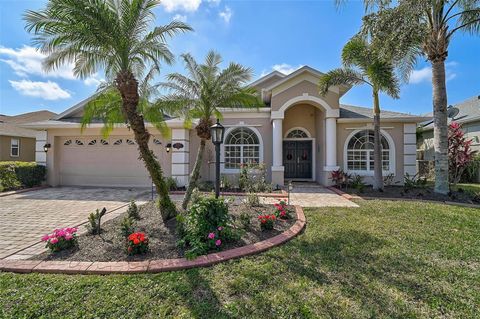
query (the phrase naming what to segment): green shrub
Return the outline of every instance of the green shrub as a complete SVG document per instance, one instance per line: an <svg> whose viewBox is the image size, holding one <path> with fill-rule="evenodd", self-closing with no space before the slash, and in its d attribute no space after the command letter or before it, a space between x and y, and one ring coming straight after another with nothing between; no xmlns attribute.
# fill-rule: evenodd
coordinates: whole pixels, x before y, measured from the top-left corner
<svg viewBox="0 0 480 319"><path fill-rule="evenodd" d="M126 238L131 234L135 232L135 220L128 216L125 216L122 221L120 225L121 228L121 232L122 236Z"/></svg>
<svg viewBox="0 0 480 319"><path fill-rule="evenodd" d="M176 178L171 177L167 177L166 179L165 177L165 183L167 187L168 190L173 191L174 191L178 189L177 185L177 181Z"/></svg>
<svg viewBox="0 0 480 319"><path fill-rule="evenodd" d="M239 186L242 191L253 193L272 192L273 188L271 184L267 182L266 177L266 167L264 163L259 164L245 164L241 165L240 173L239 178Z"/></svg>
<svg viewBox="0 0 480 319"><path fill-rule="evenodd" d="M248 193L247 196L246 201L249 206L254 207L260 206L260 200L258 195L256 194L258 193Z"/></svg>
<svg viewBox="0 0 480 319"><path fill-rule="evenodd" d="M139 220L140 218L139 211L137 206L134 200L131 200L128 207L127 212L128 217L134 220Z"/></svg>
<svg viewBox="0 0 480 319"><path fill-rule="evenodd" d="M31 187L40 185L45 180L46 174L46 170L45 166L36 164L35 162L0 162L0 191L7 190L12 190L17 189L21 187Z"/></svg>
<svg viewBox="0 0 480 319"><path fill-rule="evenodd" d="M94 214L93 212L89 215L88 219L89 223L88 228L89 228L89 232L94 235L96 234L100 234L101 230L101 219L106 213L106 208L105 207L100 211L98 208Z"/></svg>
<svg viewBox="0 0 480 319"><path fill-rule="evenodd" d="M240 223L244 229L248 229L250 227L251 223L251 219L249 214L245 212L241 212L239 216Z"/></svg>
<svg viewBox="0 0 480 319"><path fill-rule="evenodd" d="M351 177L350 186L356 190L360 193L364 193L363 192L366 186L366 184L363 180L363 176L359 175L354 175Z"/></svg>
<svg viewBox="0 0 480 319"><path fill-rule="evenodd" d="M404 176L404 192L406 193L416 188L426 188L427 184L427 180L425 177L421 177L417 174L413 175L406 173Z"/></svg>
<svg viewBox="0 0 480 319"><path fill-rule="evenodd" d="M198 189L201 191L205 191L209 192L213 190L214 190L214 182L212 181L202 181L198 183Z"/></svg>
<svg viewBox="0 0 480 319"><path fill-rule="evenodd" d="M186 248L185 256L188 258L193 258L207 253L211 250L220 248L225 243L238 237L231 226L231 220L228 211L228 204L221 198L217 199L213 197L203 197L196 204L192 205L187 212L177 217L178 227L178 232L181 238L178 244Z"/></svg>

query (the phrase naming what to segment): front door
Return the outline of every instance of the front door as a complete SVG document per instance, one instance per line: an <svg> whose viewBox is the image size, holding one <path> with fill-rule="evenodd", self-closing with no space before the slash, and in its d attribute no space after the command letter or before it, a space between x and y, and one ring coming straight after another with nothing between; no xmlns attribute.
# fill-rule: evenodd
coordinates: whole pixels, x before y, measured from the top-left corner
<svg viewBox="0 0 480 319"><path fill-rule="evenodd" d="M285 172L284 175L285 179L312 179L312 141L296 141L283 141L283 164L285 168Z"/></svg>

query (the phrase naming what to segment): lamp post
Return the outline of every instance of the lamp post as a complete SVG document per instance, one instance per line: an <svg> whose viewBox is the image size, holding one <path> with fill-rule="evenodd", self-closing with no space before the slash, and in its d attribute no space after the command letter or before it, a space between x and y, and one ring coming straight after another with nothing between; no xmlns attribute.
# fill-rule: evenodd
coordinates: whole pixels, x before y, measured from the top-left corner
<svg viewBox="0 0 480 319"><path fill-rule="evenodd" d="M293 189L293 185L291 180L290 182L289 180L287 188L288 192L288 200L287 204L290 205L290 194Z"/></svg>
<svg viewBox="0 0 480 319"><path fill-rule="evenodd" d="M51 144L50 143L46 143L44 146L44 152L47 153L49 149L50 147L51 149Z"/></svg>
<svg viewBox="0 0 480 319"><path fill-rule="evenodd" d="M215 145L216 160L215 163L215 198L218 198L220 193L220 146L223 142L225 129L219 122L218 118L216 124L212 125L210 129L213 144Z"/></svg>

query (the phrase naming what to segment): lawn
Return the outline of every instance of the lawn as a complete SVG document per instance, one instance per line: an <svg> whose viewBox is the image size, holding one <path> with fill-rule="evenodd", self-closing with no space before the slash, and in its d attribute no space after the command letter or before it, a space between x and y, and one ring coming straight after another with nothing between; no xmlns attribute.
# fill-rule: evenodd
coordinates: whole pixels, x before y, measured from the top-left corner
<svg viewBox="0 0 480 319"><path fill-rule="evenodd" d="M462 189L465 191L472 193L480 193L480 184L476 183L460 183L455 186L456 191L457 190L461 188Z"/></svg>
<svg viewBox="0 0 480 319"><path fill-rule="evenodd" d="M167 317L184 318L370 318L374 317L385 318L478 318L480 299L480 210L435 204L413 202L363 201L360 208L306 209L307 227L305 232L289 243L260 255L222 264L209 268L151 275L78 276L29 274L21 275L6 273L0 274L0 318L163 318Z"/></svg>

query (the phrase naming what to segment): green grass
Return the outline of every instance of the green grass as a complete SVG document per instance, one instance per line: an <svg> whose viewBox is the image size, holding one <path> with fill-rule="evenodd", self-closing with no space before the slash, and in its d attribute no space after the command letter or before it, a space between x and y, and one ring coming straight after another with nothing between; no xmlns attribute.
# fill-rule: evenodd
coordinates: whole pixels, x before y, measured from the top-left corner
<svg viewBox="0 0 480 319"><path fill-rule="evenodd" d="M480 193L480 184L468 183L460 183L455 186L455 190L457 190L460 188L467 192L474 193L472 194L479 193Z"/></svg>
<svg viewBox="0 0 480 319"><path fill-rule="evenodd" d="M305 232L289 243L260 255L229 262L209 268L150 275L79 276L30 274L22 275L7 273L0 274L0 318L231 318L433 318L437 317L458 318L478 318L480 299L480 212L476 209L412 202L369 201L361 203L361 208L306 209L307 227Z"/></svg>

